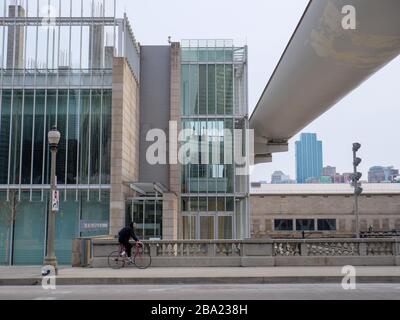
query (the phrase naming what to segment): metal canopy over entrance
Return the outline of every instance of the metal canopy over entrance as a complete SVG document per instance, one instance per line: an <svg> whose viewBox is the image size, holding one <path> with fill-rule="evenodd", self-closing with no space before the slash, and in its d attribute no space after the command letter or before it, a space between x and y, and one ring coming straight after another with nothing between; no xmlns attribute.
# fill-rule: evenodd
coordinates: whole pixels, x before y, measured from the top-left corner
<svg viewBox="0 0 400 320"><path fill-rule="evenodd" d="M131 182L127 184L129 187L141 196L148 196L161 195L161 197L164 193L168 192L168 190L163 184L159 183L136 182L135 182Z"/></svg>

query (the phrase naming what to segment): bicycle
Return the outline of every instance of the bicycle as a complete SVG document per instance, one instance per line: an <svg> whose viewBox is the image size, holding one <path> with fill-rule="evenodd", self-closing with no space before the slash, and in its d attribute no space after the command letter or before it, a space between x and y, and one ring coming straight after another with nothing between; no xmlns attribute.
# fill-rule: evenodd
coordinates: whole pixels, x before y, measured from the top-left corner
<svg viewBox="0 0 400 320"><path fill-rule="evenodd" d="M115 269L120 269L128 265L134 265L140 269L144 269L148 268L151 264L151 256L149 251L146 252L143 244L139 243L135 243L135 253L133 257L133 261L130 261L125 252L125 255L122 254L125 250L124 246L121 243L119 250L111 252L108 258L108 263L110 268Z"/></svg>

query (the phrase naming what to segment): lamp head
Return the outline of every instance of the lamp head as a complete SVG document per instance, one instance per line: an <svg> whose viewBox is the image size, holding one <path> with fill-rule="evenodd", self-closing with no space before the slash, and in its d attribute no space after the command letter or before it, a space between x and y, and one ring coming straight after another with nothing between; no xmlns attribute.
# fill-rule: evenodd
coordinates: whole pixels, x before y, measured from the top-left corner
<svg viewBox="0 0 400 320"><path fill-rule="evenodd" d="M57 130L56 126L53 126L51 130L48 133L48 141L50 145L51 146L56 148L59 143L61 135L59 131Z"/></svg>

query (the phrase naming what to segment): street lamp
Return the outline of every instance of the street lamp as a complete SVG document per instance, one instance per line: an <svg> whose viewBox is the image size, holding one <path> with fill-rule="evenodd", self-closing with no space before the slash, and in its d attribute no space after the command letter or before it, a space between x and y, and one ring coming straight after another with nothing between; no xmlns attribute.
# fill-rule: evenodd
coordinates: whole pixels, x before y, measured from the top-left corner
<svg viewBox="0 0 400 320"><path fill-rule="evenodd" d="M54 125L52 130L48 132L48 142L50 147L51 153L51 185L49 205L49 210L50 212L48 220L48 228L47 247L47 251L46 256L44 260L44 265L50 265L54 267L57 274L57 260L55 254L54 246L55 230L55 215L58 210L58 199L56 196L56 156L57 152L58 144L60 140L60 133Z"/></svg>
<svg viewBox="0 0 400 320"><path fill-rule="evenodd" d="M353 174L351 175L352 185L354 188L354 199L355 203L354 207L355 209L356 223L355 222L356 228L356 238L360 238L359 221L358 199L358 198L362 193L363 191L360 180L362 176L362 173L358 172L357 173L357 168L363 160L361 158L357 157L357 151L361 148L361 144L357 143L353 143Z"/></svg>

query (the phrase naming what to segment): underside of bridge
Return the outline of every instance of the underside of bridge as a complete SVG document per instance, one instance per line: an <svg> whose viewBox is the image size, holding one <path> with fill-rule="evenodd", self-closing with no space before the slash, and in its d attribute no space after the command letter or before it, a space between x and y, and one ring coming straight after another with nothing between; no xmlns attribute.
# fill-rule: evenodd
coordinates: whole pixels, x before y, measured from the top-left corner
<svg viewBox="0 0 400 320"><path fill-rule="evenodd" d="M288 151L288 140L311 122L329 109L371 76L400 54L400 0L311 0L308 5L257 105L250 119L250 128L255 130L255 164L272 161L272 153ZM355 17L356 29L347 29L351 24L351 17Z"/></svg>

